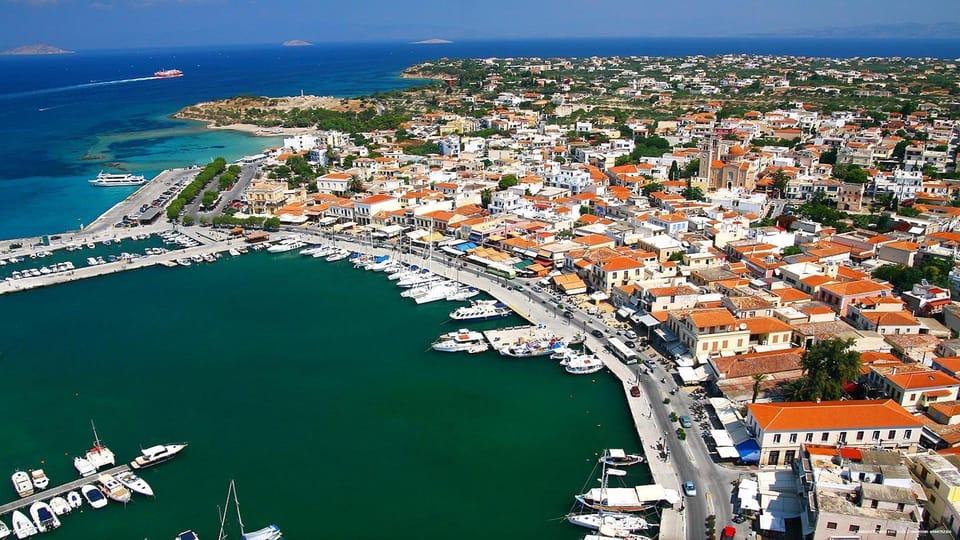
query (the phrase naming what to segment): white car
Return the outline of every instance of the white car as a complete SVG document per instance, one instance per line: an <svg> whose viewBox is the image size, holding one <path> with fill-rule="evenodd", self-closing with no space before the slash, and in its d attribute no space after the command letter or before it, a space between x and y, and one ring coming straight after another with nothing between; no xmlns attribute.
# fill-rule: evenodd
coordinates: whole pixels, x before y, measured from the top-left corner
<svg viewBox="0 0 960 540"><path fill-rule="evenodd" d="M684 482L683 487L684 493L688 496L693 497L697 495L696 489L695 485L693 481L688 480Z"/></svg>

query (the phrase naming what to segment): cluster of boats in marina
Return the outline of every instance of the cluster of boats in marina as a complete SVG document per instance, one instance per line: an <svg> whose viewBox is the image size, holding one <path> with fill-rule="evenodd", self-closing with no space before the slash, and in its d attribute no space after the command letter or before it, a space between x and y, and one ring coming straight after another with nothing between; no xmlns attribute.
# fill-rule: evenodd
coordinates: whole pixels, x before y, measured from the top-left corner
<svg viewBox="0 0 960 540"><path fill-rule="evenodd" d="M180 266L190 266L193 264L210 263L215 262L222 257L220 253L207 253L191 256L193 257L186 257L175 259L176 264Z"/></svg>
<svg viewBox="0 0 960 540"><path fill-rule="evenodd" d="M173 230L169 231L160 232L159 235L165 245L176 245L182 248L198 247L201 243L183 233Z"/></svg>
<svg viewBox="0 0 960 540"><path fill-rule="evenodd" d="M651 501L642 501L633 488L608 488L609 477L625 477L627 472L619 467L627 467L643 462L643 456L636 454L629 454L621 449L608 449L598 460L598 466L602 467L601 487L575 496L576 511L572 511L565 516L569 523L595 531L585 536L584 540L624 539L629 540L649 540L649 538L636 533L656 527L637 513L652 509ZM619 490L635 493L633 497L625 496Z"/></svg>
<svg viewBox="0 0 960 540"><path fill-rule="evenodd" d="M94 426L94 445L82 456L74 457L74 466L83 479L96 477L95 482L75 481L53 490L54 496L47 500L24 501L24 507L29 503L28 516L18 508L11 513L12 532L20 540L41 533L48 532L60 527L60 517L82 506L85 500L93 509L102 509L111 500L125 504L131 500L133 493L145 496L153 496L154 492L150 485L133 471L168 461L185 449L187 444L156 445L143 450L129 465L100 472L102 468L116 466L115 454L101 442ZM35 498L35 493L47 489L50 481L42 469L34 469L29 472L17 471L10 477L18 497ZM11 529L0 519L0 540L10 535Z"/></svg>
<svg viewBox="0 0 960 540"><path fill-rule="evenodd" d="M37 277L69 271L75 269L75 265L71 262L67 261L68 262L57 263L37 268L28 268L17 271L13 271L7 279L17 280L32 277Z"/></svg>

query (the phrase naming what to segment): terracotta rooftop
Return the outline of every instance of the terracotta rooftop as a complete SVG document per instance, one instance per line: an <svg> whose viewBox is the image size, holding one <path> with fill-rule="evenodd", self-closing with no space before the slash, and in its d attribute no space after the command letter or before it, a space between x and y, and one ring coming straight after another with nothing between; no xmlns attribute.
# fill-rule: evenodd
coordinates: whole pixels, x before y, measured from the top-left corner
<svg viewBox="0 0 960 540"><path fill-rule="evenodd" d="M902 407L892 400L857 400L810 402L766 403L751 403L747 407L763 431L818 431L848 429L891 428L904 428L919 427L923 425L921 421L905 411Z"/></svg>

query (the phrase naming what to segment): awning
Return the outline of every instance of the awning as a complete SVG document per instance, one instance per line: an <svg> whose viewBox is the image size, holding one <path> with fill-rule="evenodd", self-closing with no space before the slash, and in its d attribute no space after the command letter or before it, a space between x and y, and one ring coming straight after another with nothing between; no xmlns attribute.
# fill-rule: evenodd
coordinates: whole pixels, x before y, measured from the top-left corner
<svg viewBox="0 0 960 540"><path fill-rule="evenodd" d="M627 318L634 313L636 310L632 308L626 306L622 306L617 310L616 315L622 318Z"/></svg>
<svg viewBox="0 0 960 540"><path fill-rule="evenodd" d="M685 385L694 384L706 380L707 376L705 369L701 366L696 368L688 367L677 367L677 373L680 377Z"/></svg>
<svg viewBox="0 0 960 540"><path fill-rule="evenodd" d="M307 216L300 215L286 214L281 214L278 219L283 223L304 223L308 220Z"/></svg>
<svg viewBox="0 0 960 540"><path fill-rule="evenodd" d="M468 241L458 245L454 246L454 248L460 251L465 252L471 249L478 247L477 244Z"/></svg>
<svg viewBox="0 0 960 540"><path fill-rule="evenodd" d="M664 327L658 327L654 332L654 334L666 343L678 341L679 338L673 332L668 329Z"/></svg>
<svg viewBox="0 0 960 540"><path fill-rule="evenodd" d="M763 530L781 532L785 532L785 521L783 517L777 516L767 513L760 514L760 529Z"/></svg>
<svg viewBox="0 0 960 540"><path fill-rule="evenodd" d="M513 267L519 269L523 269L534 264L532 261L523 260L513 264Z"/></svg>
<svg viewBox="0 0 960 540"><path fill-rule="evenodd" d="M718 429L713 429L715 430L710 430L710 434L713 439L718 447L720 446L733 447L734 444L732 439L726 430Z"/></svg>
<svg viewBox="0 0 960 540"><path fill-rule="evenodd" d="M594 291L596 292L589 294L590 299L597 301L603 301L609 299L609 296L605 293L601 291Z"/></svg>
<svg viewBox="0 0 960 540"><path fill-rule="evenodd" d="M716 448L718 455L721 459L739 459L739 453L734 446L717 446Z"/></svg>
<svg viewBox="0 0 960 540"><path fill-rule="evenodd" d="M745 463L759 463L761 453L759 444L753 439L748 439L736 445L736 448L740 455L741 461Z"/></svg>
<svg viewBox="0 0 960 540"><path fill-rule="evenodd" d="M637 322L649 328L653 328L658 326L661 324L659 320L649 314L644 314L639 316Z"/></svg>

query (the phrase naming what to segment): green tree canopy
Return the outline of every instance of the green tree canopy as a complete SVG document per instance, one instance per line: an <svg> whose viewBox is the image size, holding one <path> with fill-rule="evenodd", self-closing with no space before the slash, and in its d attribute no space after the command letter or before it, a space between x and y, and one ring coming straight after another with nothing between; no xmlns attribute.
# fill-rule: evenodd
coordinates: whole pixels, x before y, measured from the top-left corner
<svg viewBox="0 0 960 540"><path fill-rule="evenodd" d="M518 184L519 182L518 178L512 174L502 176L498 184L499 190L505 190L509 188Z"/></svg>
<svg viewBox="0 0 960 540"><path fill-rule="evenodd" d="M861 366L860 353L853 349L854 340L835 337L821 341L807 349L802 356L801 365L803 375L787 393L792 400L811 401L818 400L839 400L844 394L843 385L848 382L859 380Z"/></svg>
<svg viewBox="0 0 960 540"><path fill-rule="evenodd" d="M642 192L644 196L649 196L651 193L663 191L664 185L658 182L650 182L642 188Z"/></svg>

